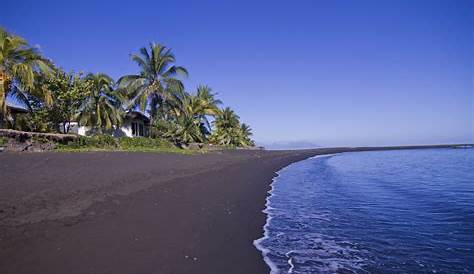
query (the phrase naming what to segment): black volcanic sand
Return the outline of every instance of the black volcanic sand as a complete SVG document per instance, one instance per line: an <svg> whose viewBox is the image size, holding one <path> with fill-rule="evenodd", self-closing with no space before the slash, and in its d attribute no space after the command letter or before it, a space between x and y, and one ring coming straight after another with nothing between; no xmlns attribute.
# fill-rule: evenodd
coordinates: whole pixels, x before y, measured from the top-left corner
<svg viewBox="0 0 474 274"><path fill-rule="evenodd" d="M13 273L268 273L269 269L264 262L260 253L253 245L253 240L261 238L266 217L262 212L270 185L276 171L291 163L316 155L347 151L374 150L383 148L334 148L296 151L231 151L194 155L111 152L81 153L0 153L0 274Z"/></svg>

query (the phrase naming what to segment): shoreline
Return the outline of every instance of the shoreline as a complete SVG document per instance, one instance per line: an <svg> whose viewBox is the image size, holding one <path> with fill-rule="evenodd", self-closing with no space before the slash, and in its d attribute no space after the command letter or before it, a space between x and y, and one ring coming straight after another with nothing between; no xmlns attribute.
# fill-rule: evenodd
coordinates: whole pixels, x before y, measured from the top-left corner
<svg viewBox="0 0 474 274"><path fill-rule="evenodd" d="M0 153L0 171L4 179L0 185L1 204L0 223L0 273L91 273L267 273L271 271L252 242L262 237L267 217L264 212L266 199L277 171L291 164L314 156L343 152L402 149L450 148L454 145L430 146L343 148L327 148L293 151L236 151L216 152L200 155L184 155L145 153L102 152L92 153Z"/></svg>
<svg viewBox="0 0 474 274"><path fill-rule="evenodd" d="M335 166L337 171L332 171L328 172L325 170L330 170L332 169L327 167L329 166L333 167L333 165L326 162L325 164L320 164L326 161L334 156L338 156L342 158L347 157L351 159L350 157L356 157L361 156L362 161L367 165L372 167L372 169L377 171L377 168L380 168L380 163L386 163L393 168L393 159L397 159L404 169L403 171L397 172L395 176L400 176L395 179L395 181L391 181L384 178L383 172L379 173L377 177L373 177L373 173L367 173L367 170L364 170L365 174L363 175L358 174L357 178L363 178L368 182L374 178L380 179L382 183L393 182L397 182L397 190L399 190L398 183L401 185L405 184L405 186L412 185L419 182L421 186L424 182L425 191L426 189L430 190L431 185L429 183L437 182L437 178L442 178L446 181L442 181L444 185L444 183L450 183L455 182L459 182L462 186L463 180L466 182L466 179L458 179L459 178L464 178L461 176L458 177L454 176L449 176L454 174L450 173L452 167L456 167L457 174L462 174L463 171L465 175L466 173L466 161L461 161L457 162L457 161L453 162L451 159L450 165L441 165L442 169L440 170L447 171L442 174L450 174L443 178L442 175L436 175L426 180L426 177L421 178L417 177L418 181L414 180L409 181L412 179L408 176L406 176L408 170L404 164L408 163L409 169L411 173L407 174L419 174L420 169L419 166L421 166L424 168L428 167L432 167L434 162L435 164L443 163L443 159L449 159L452 154L461 153L456 155L464 155L463 157L467 157L467 155L472 156L472 146L467 146L464 148L469 148L468 151L456 149L448 149L443 147L439 148L434 148L426 149L426 153L433 153L436 157L436 153L443 153L441 158L440 156L437 160L435 156L433 161L431 157L430 160L432 161L427 164L423 161L428 161L426 155L433 155L431 154L424 154L423 149L418 149L414 153L410 152L402 153L403 149L393 150L394 156L390 150L384 150L389 153L384 153L380 149L379 152L373 152L376 154L372 154L369 150L368 152L371 154L366 154L362 153L362 154L357 153L352 155L352 152L359 152L359 151L349 151L331 154L321 155L316 156L297 162L291 163L290 165L286 166L278 171L271 184L271 188L266 199L265 208L264 212L267 216L267 220L263 228L264 229L264 233L262 237L254 241L254 244L258 250L260 250L265 261L270 269L270 274L276 274L282 271L290 271L287 273L292 273L295 267L295 261L300 263L296 266L306 270L311 269L313 271L320 271L324 272L328 269L333 269L330 271L336 271L332 267L330 258L337 260L338 256L333 254L332 255L337 257L328 257L327 254L319 254L318 252L320 249L325 251L329 254L331 251L324 249L324 243L321 247L319 240L325 243L333 241L333 237L337 237L333 235L338 233L333 231L337 229L331 229L327 227L341 226L341 222L349 225L349 220L345 220L343 216L342 220L335 211L337 213L337 209L341 209L341 205L341 203L334 203L335 197L338 195L333 193L338 193L337 191L341 190L345 187L329 187L330 191L327 190L326 187L317 186L317 187L310 187L307 185L311 185L315 186L320 184L313 184L316 182L320 183L324 183L328 182L328 186L331 182L332 184L340 186L344 184L342 183L352 182L352 184L345 185L346 191L338 197L345 197L346 199L351 196L346 194L351 193L347 190L354 186L352 179L354 179L354 177L349 176L346 174L346 179L349 178L349 181L339 180L341 179L332 173L336 174L352 173L344 168L351 168L351 164L354 163L354 160L348 161L344 164L339 163L334 165ZM316 207L318 211L316 211L315 215L319 216L314 218L319 221L315 222L309 221L304 218L306 218L312 218L312 213L310 217L306 214L302 215L299 214L301 209L301 212L306 212L307 209L312 210L314 206L314 198L318 198L317 200L322 200L321 197L325 195L320 193L324 193L332 199L328 200L327 197L322 201L329 202L321 204L317 202L321 205ZM370 243L378 242L379 238L374 238L374 237L367 239L363 240L364 236L360 237L360 235L355 233L359 237L355 237L357 244L360 242L371 245ZM469 243L469 240L462 240L458 237L453 239L448 237L447 232L445 236L440 231L440 235L449 238L444 238L454 241L453 245L457 244L460 245L464 245ZM317 237L318 241L317 244L313 242L306 240L308 239L304 232L311 233L321 233L321 237ZM312 169L307 168L315 165L312 159L319 159L318 165L319 167L324 166L322 173L325 175L317 175L321 172L316 172ZM346 235L353 235L347 233L347 229L345 231L339 234L338 240L344 243L348 240ZM336 269L341 269L346 270L351 268L345 268L348 267L344 265L344 260L350 260L352 255L347 255L350 257L345 257L345 259L341 259L341 265L338 265ZM295 193L298 193L305 198L301 199L305 202L297 202L297 207L293 204L300 199L300 196L295 195ZM458 206L459 204L455 202L460 202L462 206L464 201L465 200L458 200L453 198L452 196L454 205ZM459 257L460 262L462 259L468 266L469 259L464 258L462 255L458 254L460 258ZM334 218L328 217L325 216L327 211L334 213ZM383 187L379 182L379 185L374 187L374 185L370 185L370 183L368 183L369 186L374 188L378 187L382 188L387 186L385 183ZM310 255L306 254L314 254L321 255L322 258L318 259ZM299 227L297 228L303 227L301 232L298 228L298 232L294 232L294 227ZM325 223L321 224L322 230L314 229L320 225L315 223ZM359 208L360 203L355 206L351 205L350 209ZM430 257L423 257L423 255L417 254L422 257L421 261L425 259L429 260ZM398 223L394 221L391 225L398 228ZM396 157L405 157L408 159L407 161L403 158L402 162ZM394 169L388 169L385 166L385 172L388 170L390 175L395 175L389 172ZM313 189L317 194L313 195L309 194L308 196L304 196L308 193L313 193L312 191ZM425 208L421 207L421 212L427 214L427 216L431 216L425 212ZM287 218L294 214L298 215L298 218ZM415 161L411 160L410 163L410 156L417 157ZM387 210L395 210L395 211L399 208L394 205L395 209L388 208ZM356 223L355 227L357 227L360 231L360 223ZM423 265L418 265L418 267L422 266L419 270L423 269L427 263ZM422 230L425 224L421 223L421 224L418 223L422 228L419 229ZM400 259L397 263L404 264L404 261ZM367 185L364 185L362 189L367 191ZM441 223L445 220L439 220L438 218L437 223ZM358 268L357 264L354 264L355 269L364 269ZM440 266L432 261L431 261L432 265ZM276 224L274 219L278 219L278 225ZM390 239L393 240L394 238L396 242L398 238L395 237ZM376 271L383 271L383 268L380 268ZM329 208L333 209L336 208L336 210L325 210ZM356 178L354 182L361 183L361 181L357 181ZM300 181L304 185L299 187ZM321 222L319 219L321 215L321 219L325 221ZM360 194L360 190L359 192L351 192L353 193ZM439 192L440 189L435 189L436 192ZM340 248L344 248L344 245L340 245ZM344 216L347 217L347 212L345 212ZM357 204L357 199L351 198L351 199L355 200ZM400 218L403 219L405 216L402 215ZM341 168L340 173L337 167ZM297 236L298 241L294 242L296 238ZM460 268L466 271L467 268ZM367 162L367 157L371 159ZM333 180L331 177L338 178ZM372 164L372 161L375 161L375 164ZM294 180L295 177L300 180ZM314 190L318 187L320 190ZM342 201L342 205L344 205L344 200ZM388 260L387 257L384 257L385 260ZM451 192L447 191L452 194L456 192ZM447 265L440 264L444 267ZM330 176L326 176L329 172ZM376 195L380 193L374 192ZM312 247L316 248L313 250L311 249ZM349 166L346 165L349 161ZM424 170L420 172L425 175L423 172ZM422 194L417 192L417 194L423 195ZM308 199L309 196L313 199ZM466 223L467 227L470 224ZM405 180L403 179L407 179L409 183ZM447 268L452 267L448 265ZM362 169L366 168L365 165ZM410 200L411 196L407 199ZM462 160L459 157L458 160ZM338 163L337 159L335 163ZM367 174L371 174L368 177ZM391 178L388 175L387 178ZM417 187L416 190L420 190ZM304 195L302 191L302 190L304 190ZM378 208L380 210L380 204ZM372 210L372 206L368 206L371 208ZM315 211L309 211L313 213ZM404 231L401 228L400 231ZM416 238L419 241L424 242ZM271 239L268 242L267 239ZM300 244L300 241L304 243ZM433 244L431 241L429 244ZM304 249L310 247L310 249ZM332 252L336 252L333 249ZM369 255L367 258L371 258ZM307 262L311 260L311 263ZM413 269L409 270L413 272ZM302 221L302 219L305 220L307 221ZM296 257L293 256L295 253ZM457 179L459 181L454 181ZM282 183L284 185L279 185ZM289 209L286 207L288 205ZM343 206L342 208L347 208ZM375 211L377 209L374 209L374 213ZM444 254L446 257L448 255ZM312 267L310 269L309 265ZM310 175L305 174L309 173ZM425 187L428 185L428 188ZM375 205L374 208L377 208ZM387 229L390 230L390 227ZM420 159L420 155L422 155ZM463 160L468 158L464 158ZM290 199L287 197L291 197ZM329 201L333 200L333 202ZM378 202L374 202L375 204ZM413 214L411 217L413 218ZM464 222L464 220L460 222ZM313 225L316 227L311 226ZM369 264L365 265L368 266ZM382 153L384 154L378 154ZM379 157L379 159L376 158ZM412 171L415 170L415 172ZM339 206L336 205L339 204ZM330 220L334 219L336 220ZM364 222L361 223L364 224ZM282 226L279 225L282 224ZM289 235L283 235L288 234ZM466 237L466 235L463 236ZM365 151L360 151L361 152ZM358 171L360 170L355 170ZM301 174L301 179L300 177ZM389 189L392 190L394 189ZM422 197L425 198L427 197ZM395 204L396 206L396 201ZM465 264L460 264L463 265ZM459 190L458 191L459 194ZM408 202L409 205L409 201Z"/></svg>
<svg viewBox="0 0 474 274"><path fill-rule="evenodd" d="M269 250L261 245L261 242L269 238L269 234L268 227L270 225L270 221L274 218L270 215L268 210L273 208L270 205L270 200L274 192L275 184L280 176L280 172L286 169L291 167L293 164L310 159L326 157L330 157L339 153L332 153L330 154L323 154L310 157L297 162L293 162L286 166L275 172L276 176L272 178L272 182L270 184L270 189L267 193L267 196L265 200L265 209L261 211L266 215L266 219L265 223L263 227L263 233L262 237L254 240L253 243L256 249L260 251L262 255L264 261L268 266L271 274L277 274L278 269L273 262L267 255L269 252ZM291 261L287 262L292 266L290 269L294 267L291 263ZM345 152L340 152L341 153Z"/></svg>

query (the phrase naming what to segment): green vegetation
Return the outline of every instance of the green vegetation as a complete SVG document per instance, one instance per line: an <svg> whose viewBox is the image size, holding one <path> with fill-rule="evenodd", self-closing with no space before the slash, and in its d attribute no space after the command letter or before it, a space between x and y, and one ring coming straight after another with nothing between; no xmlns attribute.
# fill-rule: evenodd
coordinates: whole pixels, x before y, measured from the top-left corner
<svg viewBox="0 0 474 274"><path fill-rule="evenodd" d="M187 154L195 152L188 150L183 150L178 148L171 143L164 140L140 137L134 138L124 137L116 138L106 135L96 135L98 136L84 137L79 137L74 141L67 144L61 144L56 147L57 151L69 152L82 151L107 151L114 150L112 151L158 152L183 153Z"/></svg>
<svg viewBox="0 0 474 274"><path fill-rule="evenodd" d="M3 146L7 144L8 140L6 137L0 137L0 146Z"/></svg>
<svg viewBox="0 0 474 274"><path fill-rule="evenodd" d="M54 133L69 133L71 122L78 122L79 126L86 126L91 137L84 137L71 144L59 145L59 150L88 150L92 149L121 150L170 150L196 143L205 143L231 147L243 147L254 146L250 127L240 122L239 116L228 107L221 109L222 103L208 86L200 85L195 92L187 92L181 80L189 74L184 67L176 65L176 59L170 48L154 43L140 49L138 54L132 54L130 59L138 65L139 73L120 77L116 82L104 73L90 73L86 74L63 71L33 48L23 39L0 28L0 123L3 127L27 131ZM115 138L105 135L121 127L125 117L132 110L139 110L150 118L149 127L145 129L149 136L145 138ZM7 99L21 103L28 109L28 113L13 115L7 106Z"/></svg>
<svg viewBox="0 0 474 274"><path fill-rule="evenodd" d="M23 38L9 34L7 31L0 27L0 119L7 123L11 123L12 121L6 101L9 97L26 103L28 95L34 92L37 76L40 74L48 75L52 65L50 61L40 55L36 49L29 46L27 42ZM35 94L42 98L44 94Z"/></svg>
<svg viewBox="0 0 474 274"><path fill-rule="evenodd" d="M92 83L92 88L83 105L79 112L79 120L82 125L91 127L97 133L101 134L103 129L109 130L113 128L114 125L119 126L122 122L123 111L121 108L121 102L125 101L124 97L119 93L113 91L114 81L107 74L88 74L85 79Z"/></svg>
<svg viewBox="0 0 474 274"><path fill-rule="evenodd" d="M70 129L69 124L75 120L78 112L79 112L83 103L90 95L93 87L92 82L88 81L79 74L67 73L57 70L52 76L44 79L38 83L38 88L46 91L44 93L51 97L53 103L47 104L41 102L37 103L37 109L46 111L48 115L46 122L50 124L50 127L57 128L58 131L62 130L63 133L68 133Z"/></svg>
<svg viewBox="0 0 474 274"><path fill-rule="evenodd" d="M158 44L150 43L150 50L144 47L140 49L140 54L132 54L131 59L140 67L140 73L136 75L127 75L120 78L118 82L120 87L126 90L129 97L129 105L140 108L143 113L148 105L150 108L150 114L153 120L157 116L161 105L166 102L173 93L184 89L183 83L179 80L179 76L185 77L189 74L186 69L182 67L174 65L175 58L170 49ZM161 108L162 113L167 111Z"/></svg>
<svg viewBox="0 0 474 274"><path fill-rule="evenodd" d="M216 129L211 136L211 142L221 145L232 146L253 146L254 144L253 140L250 139L251 131L249 126L245 124L240 124L239 118L234 111L229 108L225 108L222 112L220 112L215 121Z"/></svg>

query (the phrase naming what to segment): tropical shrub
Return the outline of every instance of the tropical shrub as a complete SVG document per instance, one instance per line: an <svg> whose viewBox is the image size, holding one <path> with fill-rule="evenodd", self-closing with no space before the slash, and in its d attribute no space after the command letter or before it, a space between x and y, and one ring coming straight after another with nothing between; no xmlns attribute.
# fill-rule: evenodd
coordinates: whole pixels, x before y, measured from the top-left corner
<svg viewBox="0 0 474 274"><path fill-rule="evenodd" d="M39 108L27 113L17 115L14 127L15 129L23 131L38 132L46 133L54 130L54 125L50 122L48 109L44 108Z"/></svg>
<svg viewBox="0 0 474 274"><path fill-rule="evenodd" d="M69 142L67 145L68 147L73 148L79 149L80 148L97 148L101 149L112 148L117 148L119 144L117 140L111 136L109 135L97 135L95 136L88 137L82 136L80 136L73 141Z"/></svg>
<svg viewBox="0 0 474 274"><path fill-rule="evenodd" d="M57 127L62 126L62 132L68 133L70 129L70 123L76 120L78 112L83 102L89 95L93 87L93 82L83 78L81 74L68 73L58 70L52 77L48 77L43 81L44 88L51 92L54 103L50 106L48 106L49 117L51 122Z"/></svg>
<svg viewBox="0 0 474 274"><path fill-rule="evenodd" d="M8 138L0 136L0 146L3 146L7 144L8 142Z"/></svg>
<svg viewBox="0 0 474 274"><path fill-rule="evenodd" d="M118 140L120 148L124 149L125 150L129 150L138 148L142 148L144 149L148 148L150 149L160 147L168 148L172 148L174 147L172 143L168 141L162 139L150 138L140 137L132 138L126 137L122 137L118 139Z"/></svg>
<svg viewBox="0 0 474 274"><path fill-rule="evenodd" d="M81 136L74 140L70 142L59 147L60 150L109 150L107 149L130 151L153 151L167 149L174 149L175 147L172 143L166 140L153 138L137 137L133 138L127 137L114 138L109 135L97 135L89 137Z"/></svg>

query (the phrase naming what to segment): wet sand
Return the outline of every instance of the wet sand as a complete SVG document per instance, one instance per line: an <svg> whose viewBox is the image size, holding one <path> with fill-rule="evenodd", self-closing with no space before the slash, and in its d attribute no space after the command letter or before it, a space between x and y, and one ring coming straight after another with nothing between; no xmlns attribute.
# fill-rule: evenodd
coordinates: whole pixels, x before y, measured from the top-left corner
<svg viewBox="0 0 474 274"><path fill-rule="evenodd" d="M401 147L385 148L338 148L292 151L231 151L194 155L110 152L74 153L0 153L0 273L268 273L269 269L265 264L260 253L253 245L253 240L261 238L266 217L263 213L266 195L276 171L293 162L317 155L348 151L397 149Z"/></svg>

